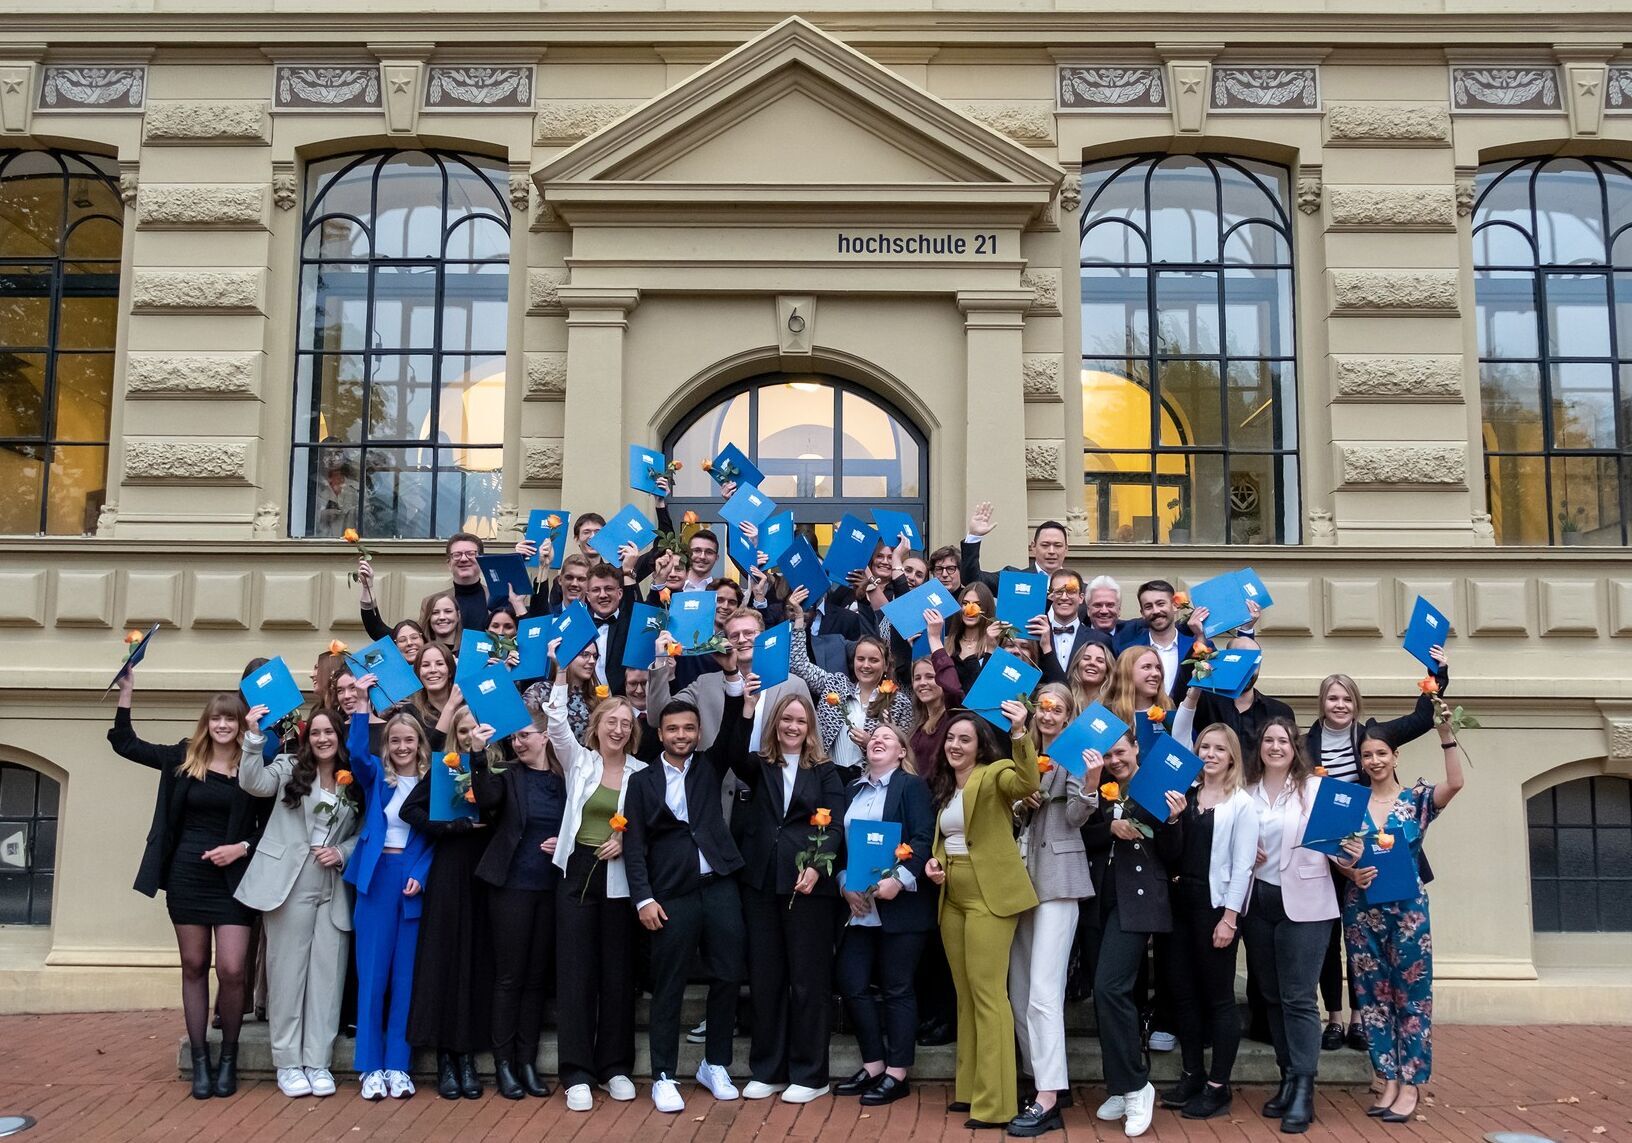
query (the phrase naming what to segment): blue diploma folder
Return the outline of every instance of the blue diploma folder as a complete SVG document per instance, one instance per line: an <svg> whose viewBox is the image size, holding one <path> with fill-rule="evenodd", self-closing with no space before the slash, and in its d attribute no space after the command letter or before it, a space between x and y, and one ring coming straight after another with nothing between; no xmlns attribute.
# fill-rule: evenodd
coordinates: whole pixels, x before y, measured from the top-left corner
<svg viewBox="0 0 1632 1143"><path fill-rule="evenodd" d="M791 511L783 511L769 518L759 528L758 546L760 550L765 552L771 562L776 563L791 544L796 534L794 520Z"/></svg>
<svg viewBox="0 0 1632 1143"><path fill-rule="evenodd" d="M1421 889L1416 859L1411 847L1399 831L1391 831L1394 838L1393 846L1386 850L1377 844L1376 835L1372 834L1366 839L1365 850L1358 863L1358 867L1374 867L1376 874L1370 886L1362 891L1365 906L1369 907L1416 898Z"/></svg>
<svg viewBox="0 0 1632 1143"><path fill-rule="evenodd" d="M717 593L713 591L685 591L672 594L668 611L668 631L686 654L694 653L692 649L712 638L715 633L715 617L717 609Z"/></svg>
<svg viewBox="0 0 1632 1143"><path fill-rule="evenodd" d="M267 715L262 718L261 727L268 730L302 705L302 695L283 658L274 658L241 681L240 691L248 706L266 705L269 709Z"/></svg>
<svg viewBox="0 0 1632 1143"><path fill-rule="evenodd" d="M964 706L1003 730L1008 730L1009 724L999 709L1004 701L1028 698L1042 677L1040 670L1007 651L1000 648L994 650L966 696Z"/></svg>
<svg viewBox="0 0 1632 1143"><path fill-rule="evenodd" d="M1333 778L1322 778L1317 784L1308 822L1304 830L1302 846L1333 856L1341 855L1343 839L1363 831L1369 795L1367 787Z"/></svg>
<svg viewBox="0 0 1632 1143"><path fill-rule="evenodd" d="M1189 592L1191 604L1195 609L1206 608L1210 613L1204 625L1204 633L1209 638L1250 623L1251 617L1246 605L1249 599L1260 608L1266 608L1273 602L1261 580L1250 567L1216 576L1192 587Z"/></svg>
<svg viewBox="0 0 1632 1143"><path fill-rule="evenodd" d="M552 545L552 558L550 566L552 570L559 570L566 554L565 545L571 513L559 510L535 509L530 512L524 538L541 548L547 539ZM537 552L526 560L528 568L538 568L541 562ZM559 521L554 528L549 527L546 522L552 515Z"/></svg>
<svg viewBox="0 0 1632 1143"><path fill-rule="evenodd" d="M658 478L667 475L667 460L660 451L631 443L629 447L628 480L631 489L660 497L665 495L656 482Z"/></svg>
<svg viewBox="0 0 1632 1143"><path fill-rule="evenodd" d="M732 482L751 485L758 487L764 483L764 475L734 443L728 443L712 461L712 469L709 474L712 480L717 484Z"/></svg>
<svg viewBox="0 0 1632 1143"><path fill-rule="evenodd" d="M925 547L922 535L913 517L906 512L879 508L872 511L873 520L881 540L886 546L894 548L902 537L907 538L909 549L922 551Z"/></svg>
<svg viewBox="0 0 1632 1143"><path fill-rule="evenodd" d="M1202 770L1202 760L1166 733L1155 738L1148 751L1141 751L1139 768L1128 784L1128 797L1143 807L1160 821L1166 821L1170 814L1165 798L1167 791L1184 792L1189 789Z"/></svg>
<svg viewBox="0 0 1632 1143"><path fill-rule="evenodd" d="M795 534L792 541L777 560L777 565L788 582L790 592L800 587L807 588L808 598L803 606L807 610L813 610L829 590L829 580L808 540Z"/></svg>
<svg viewBox="0 0 1632 1143"><path fill-rule="evenodd" d="M488 608L492 610L509 603L511 591L527 599L533 592L533 586L524 557L513 553L478 556L477 560L488 594Z"/></svg>
<svg viewBox="0 0 1632 1143"><path fill-rule="evenodd" d="M477 820L480 814L475 804L466 800L458 784L459 776L449 769L439 753L430 764L430 797L429 816L432 821ZM471 756L467 753L460 755L464 768L464 777L471 774Z"/></svg>
<svg viewBox="0 0 1632 1143"><path fill-rule="evenodd" d="M996 601L996 618L1023 633L1031 619L1046 612L1049 577L1048 573L1034 573L1005 570L1000 573L998 594Z"/></svg>
<svg viewBox="0 0 1632 1143"><path fill-rule="evenodd" d="M344 660L355 678L371 673L376 676L377 684L370 692L369 698L375 712L383 714L392 706L405 700L424 688L412 667L390 636L386 636L354 652L347 653Z"/></svg>
<svg viewBox="0 0 1632 1143"><path fill-rule="evenodd" d="M744 586L750 586L751 570L759 566L758 561L762 550L746 540L740 528L733 527L728 530L727 541L728 554L743 576Z"/></svg>
<svg viewBox="0 0 1632 1143"><path fill-rule="evenodd" d="M622 658L622 665L627 669L649 670L656 658L657 639L662 628L663 614L662 609L646 604L636 602L633 607Z"/></svg>
<svg viewBox="0 0 1632 1143"><path fill-rule="evenodd" d="M489 658L493 656L496 646L495 639L485 631L467 631L462 632L457 664L455 673L456 679L462 685L465 680L487 669Z"/></svg>
<svg viewBox="0 0 1632 1143"><path fill-rule="evenodd" d="M751 485L740 485L733 496L720 509L720 517L731 525L739 525L746 522L757 527L777 511L776 502Z"/></svg>
<svg viewBox="0 0 1632 1143"><path fill-rule="evenodd" d="M618 566L620 562L618 552L626 544L633 543L637 549L643 551L655 542L657 534L655 524L632 505L626 505L588 542L588 546L609 563Z"/></svg>
<svg viewBox="0 0 1632 1143"><path fill-rule="evenodd" d="M531 724L532 718L515 686L510 672L501 666L495 665L484 670L461 684L461 692L479 724L488 724L494 729L494 740L503 738Z"/></svg>
<svg viewBox="0 0 1632 1143"><path fill-rule="evenodd" d="M573 661L597 636L597 628L587 606L580 600L568 606L555 617L555 626L551 638L558 638L562 641L558 650L559 666Z"/></svg>
<svg viewBox="0 0 1632 1143"><path fill-rule="evenodd" d="M1080 779L1087 773L1082 753L1092 748L1103 756L1113 744L1125 734L1128 726L1106 707L1096 702L1069 724L1050 745L1046 753L1052 761Z"/></svg>
<svg viewBox="0 0 1632 1143"><path fill-rule="evenodd" d="M882 611L893 629L905 639L912 640L927 629L922 614L927 610L937 610L944 616L950 616L959 609L955 595L937 580L932 579L901 596L884 604Z"/></svg>
<svg viewBox="0 0 1632 1143"><path fill-rule="evenodd" d="M844 886L847 891L861 893L874 886L885 876L891 876L898 863L894 855L902 837L902 823L894 821L878 821L858 819L849 823L845 830L846 852L846 864L844 874Z"/></svg>
<svg viewBox="0 0 1632 1143"><path fill-rule="evenodd" d="M1211 669L1205 678L1198 678L1192 675L1190 686L1232 698L1240 696L1254 676L1263 655L1260 649L1238 648L1219 651L1207 662Z"/></svg>
<svg viewBox="0 0 1632 1143"><path fill-rule="evenodd" d="M548 644L554 638L555 616L546 616L524 619L518 624L517 641L519 660L515 670L516 677L523 679L541 678L548 673Z"/></svg>
<svg viewBox="0 0 1632 1143"><path fill-rule="evenodd" d="M1418 596L1415 602L1409 624L1404 637L1404 649L1425 666L1430 675L1436 673L1440 667L1429 654L1432 647L1445 645L1450 634L1451 626L1449 618L1431 604L1424 597Z"/></svg>
<svg viewBox="0 0 1632 1143"><path fill-rule="evenodd" d="M791 625L785 622L762 631L754 640L753 671L758 676L761 694L788 680L790 674Z"/></svg>
<svg viewBox="0 0 1632 1143"><path fill-rule="evenodd" d="M873 527L847 513L835 528L822 565L824 573L834 582L842 581L847 575L867 565L879 544L879 534Z"/></svg>
<svg viewBox="0 0 1632 1143"><path fill-rule="evenodd" d="M143 660L152 639L160 627L160 623L154 623L134 647L104 692L104 696L116 686Z"/></svg>

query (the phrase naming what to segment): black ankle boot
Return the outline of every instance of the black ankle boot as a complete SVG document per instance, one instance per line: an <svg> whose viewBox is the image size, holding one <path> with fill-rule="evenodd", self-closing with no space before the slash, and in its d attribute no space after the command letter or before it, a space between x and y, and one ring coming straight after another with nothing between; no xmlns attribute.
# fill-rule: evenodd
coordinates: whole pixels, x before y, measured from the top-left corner
<svg viewBox="0 0 1632 1143"><path fill-rule="evenodd" d="M1281 1132L1289 1134L1300 1134L1306 1131L1314 1119L1314 1089L1315 1077L1308 1075L1293 1076L1291 1097L1281 1118Z"/></svg>
<svg viewBox="0 0 1632 1143"><path fill-rule="evenodd" d="M213 1094L218 1097L229 1097L237 1092L237 1071L236 1060L238 1047L236 1043L229 1044L223 1043L221 1050L213 1087Z"/></svg>
<svg viewBox="0 0 1632 1143"><path fill-rule="evenodd" d="M508 1058L500 1057L495 1060L495 1076L498 1093L504 1098L510 1100L522 1100L526 1094L518 1079L512 1062Z"/></svg>
<svg viewBox="0 0 1632 1143"><path fill-rule="evenodd" d="M214 1068L211 1062L209 1045L191 1049L192 1061L191 1094L194 1099L210 1099L214 1092Z"/></svg>
<svg viewBox="0 0 1632 1143"><path fill-rule="evenodd" d="M1262 1113L1265 1118L1278 1118L1282 1117L1291 1100L1293 1087L1293 1078L1283 1073L1277 1093L1273 1096L1263 1105Z"/></svg>
<svg viewBox="0 0 1632 1143"><path fill-rule="evenodd" d="M1163 1092L1160 1098L1160 1106L1167 1109L1178 1109L1183 1107L1207 1085L1202 1072L1182 1071L1178 1081L1173 1087Z"/></svg>
<svg viewBox="0 0 1632 1143"><path fill-rule="evenodd" d="M485 1091L477 1071L474 1053L461 1053L456 1056L455 1061L458 1073L458 1084L461 1095L466 1099L480 1099Z"/></svg>
<svg viewBox="0 0 1632 1143"><path fill-rule="evenodd" d="M437 1056L438 1066L437 1090L441 1098L451 1100L459 1099L461 1095L459 1082L452 1054L444 1050L438 1050Z"/></svg>
<svg viewBox="0 0 1632 1143"><path fill-rule="evenodd" d="M1185 1104L1181 1113L1185 1119L1206 1119L1225 1112L1229 1109L1232 1101L1232 1093L1229 1085L1214 1086L1210 1084L1204 1084L1202 1091Z"/></svg>
<svg viewBox="0 0 1632 1143"><path fill-rule="evenodd" d="M520 1065L519 1076L522 1087L528 1096L540 1098L547 1098L551 1093L551 1085L539 1076L534 1062L530 1059Z"/></svg>

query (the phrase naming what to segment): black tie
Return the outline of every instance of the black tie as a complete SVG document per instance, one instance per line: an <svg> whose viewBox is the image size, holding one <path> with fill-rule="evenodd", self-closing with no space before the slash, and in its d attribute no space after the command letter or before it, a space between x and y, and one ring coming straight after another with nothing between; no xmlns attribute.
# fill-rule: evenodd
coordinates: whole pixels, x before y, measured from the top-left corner
<svg viewBox="0 0 1632 1143"><path fill-rule="evenodd" d="M1073 626L1069 627L1053 627L1052 632L1055 637L1061 637L1068 636L1074 633L1075 628Z"/></svg>
<svg viewBox="0 0 1632 1143"><path fill-rule="evenodd" d="M616 620L616 613L604 617L591 614L595 624L598 628L602 628L612 625Z"/></svg>

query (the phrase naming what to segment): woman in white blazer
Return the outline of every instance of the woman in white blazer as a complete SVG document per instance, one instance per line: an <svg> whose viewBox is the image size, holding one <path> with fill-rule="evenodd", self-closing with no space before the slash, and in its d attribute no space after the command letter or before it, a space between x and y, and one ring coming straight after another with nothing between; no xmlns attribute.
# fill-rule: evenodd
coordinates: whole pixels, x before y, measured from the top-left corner
<svg viewBox="0 0 1632 1143"><path fill-rule="evenodd" d="M1251 973L1261 982L1270 1029L1282 1078L1278 1092L1263 1107L1265 1117L1281 1119L1281 1132L1294 1134L1306 1131L1314 1116L1314 1086L1320 1052L1321 1020L1317 999L1317 985L1332 920L1340 914L1328 857L1301 845L1320 781L1306 756L1300 731L1290 719L1275 716L1264 725L1257 751L1246 760L1245 773L1258 818L1258 849L1262 856L1254 870L1255 882L1244 934Z"/></svg>
<svg viewBox="0 0 1632 1143"><path fill-rule="evenodd" d="M334 1095L335 1083L330 1068L345 982L353 897L341 875L356 843L359 815L343 740L344 718L338 712L319 708L309 719L306 734L295 753L263 760L265 737L259 725L267 710L258 706L249 712L237 781L251 796L277 797L264 833L234 895L240 902L263 913L267 944L268 1006L272 1057L280 1090L289 1097Z"/></svg>
<svg viewBox="0 0 1632 1143"><path fill-rule="evenodd" d="M1243 787L1240 740L1232 729L1216 722L1202 730L1195 747L1204 764L1200 783L1188 793L1184 819L1183 849L1172 896L1173 927L1166 964L1173 1003L1180 1020L1178 1031L1183 1063L1179 1083L1162 1094L1162 1106L1181 1110L1185 1118L1202 1119L1228 1112L1232 1099L1230 1079L1242 1032L1235 997L1239 917L1246 909L1259 837L1257 810ZM1212 1046L1211 1066L1204 1069L1204 1043Z"/></svg>
<svg viewBox="0 0 1632 1143"><path fill-rule="evenodd" d="M618 695L601 700L590 714L581 745L572 732L565 674L559 671L544 709L548 739L565 774L567 793L560 835L552 860L565 876L557 891L557 986L559 1071L570 1111L589 1111L593 1105L592 1087L600 1083L616 1101L633 1100L636 1091L628 1075L635 1065L633 919L622 849L625 796L628 776L646 768L633 754L639 749L639 715L628 699Z"/></svg>

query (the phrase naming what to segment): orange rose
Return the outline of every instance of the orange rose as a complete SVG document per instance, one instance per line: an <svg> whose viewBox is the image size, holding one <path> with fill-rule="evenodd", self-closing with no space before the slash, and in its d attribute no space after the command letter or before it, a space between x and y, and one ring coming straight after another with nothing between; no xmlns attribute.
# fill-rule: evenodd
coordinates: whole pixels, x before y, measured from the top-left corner
<svg viewBox="0 0 1632 1143"><path fill-rule="evenodd" d="M1039 755L1038 762L1038 768L1039 776L1043 776L1048 774L1054 769L1055 765L1051 759L1046 755Z"/></svg>
<svg viewBox="0 0 1632 1143"><path fill-rule="evenodd" d="M1394 844L1394 836L1386 831L1380 831L1376 838L1376 843L1379 848L1385 851L1391 850Z"/></svg>
<svg viewBox="0 0 1632 1143"><path fill-rule="evenodd" d="M659 591L658 596L661 603L666 606L670 603L672 596L671 589L664 587Z"/></svg>
<svg viewBox="0 0 1632 1143"><path fill-rule="evenodd" d="M474 804L476 800L473 789L467 789L464 794L464 799L467 803Z"/></svg>
<svg viewBox="0 0 1632 1143"><path fill-rule="evenodd" d="M343 532L341 537L345 542L354 544L358 542L359 536L355 529L351 528L346 528Z"/></svg>
<svg viewBox="0 0 1632 1143"><path fill-rule="evenodd" d="M836 707L840 705L842 700L839 694L835 692L829 692L824 695L824 702L829 706Z"/></svg>
<svg viewBox="0 0 1632 1143"><path fill-rule="evenodd" d="M977 602L971 601L962 605L962 613L967 619L972 620L979 618L982 613L981 605Z"/></svg>
<svg viewBox="0 0 1632 1143"><path fill-rule="evenodd" d="M336 785L340 787L346 787L352 785L354 781L352 773L348 770L337 770L335 777Z"/></svg>
<svg viewBox="0 0 1632 1143"><path fill-rule="evenodd" d="M707 473L711 473L713 470L713 461L705 459L700 463L701 470Z"/></svg>
<svg viewBox="0 0 1632 1143"><path fill-rule="evenodd" d="M699 522L699 518L696 512L688 510L682 515L682 524L686 526L694 525Z"/></svg>
<svg viewBox="0 0 1632 1143"><path fill-rule="evenodd" d="M444 765L451 770L455 772L460 772L463 768L463 762L458 752L450 751L444 754L443 759Z"/></svg>
<svg viewBox="0 0 1632 1143"><path fill-rule="evenodd" d="M1428 675L1419 681L1418 686L1420 693L1433 695L1438 693L1439 689L1436 678L1432 675Z"/></svg>
<svg viewBox="0 0 1632 1143"><path fill-rule="evenodd" d="M1190 599L1186 592L1181 591L1175 593L1172 598L1173 604L1177 607L1182 608L1190 606Z"/></svg>
<svg viewBox="0 0 1632 1143"><path fill-rule="evenodd" d="M1037 701L1037 708L1039 711L1050 712L1054 712L1060 709L1058 701L1051 695L1045 695Z"/></svg>
<svg viewBox="0 0 1632 1143"><path fill-rule="evenodd" d="M1203 642L1198 641L1192 646L1191 658L1198 660L1203 660L1212 657L1215 652L1211 646Z"/></svg>
<svg viewBox="0 0 1632 1143"><path fill-rule="evenodd" d="M825 807L819 807L810 819L810 823L819 828L824 828L831 824L831 815L829 809Z"/></svg>
<svg viewBox="0 0 1632 1143"><path fill-rule="evenodd" d="M677 459L669 461L668 471L673 472L677 472L683 469L683 463Z"/></svg>
<svg viewBox="0 0 1632 1143"><path fill-rule="evenodd" d="M131 630L126 635L124 641L128 645L133 645L140 642L143 636L141 631Z"/></svg>
<svg viewBox="0 0 1632 1143"><path fill-rule="evenodd" d="M886 695L893 695L897 690L896 684L890 680L884 680L879 684L878 689L879 693Z"/></svg>
<svg viewBox="0 0 1632 1143"><path fill-rule="evenodd" d="M1165 712L1159 704L1153 704L1143 712L1151 723L1159 723L1164 721L1165 716Z"/></svg>
<svg viewBox="0 0 1632 1143"><path fill-rule="evenodd" d="M595 696L598 700L610 697L610 690L608 684L598 684L595 688L594 692Z"/></svg>
<svg viewBox="0 0 1632 1143"><path fill-rule="evenodd" d="M553 530L560 527L561 523L559 516L552 514L545 518L544 523L547 528Z"/></svg>
<svg viewBox="0 0 1632 1143"><path fill-rule="evenodd" d="M1099 788L1099 793L1102 799L1112 802L1119 801L1121 792L1119 784L1113 781L1102 784Z"/></svg>
<svg viewBox="0 0 1632 1143"><path fill-rule="evenodd" d="M346 644L339 640L331 640L327 648L329 653L337 656L345 654L348 649Z"/></svg>
<svg viewBox="0 0 1632 1143"><path fill-rule="evenodd" d="M627 819L620 813L615 813L609 820L609 824L612 830L619 833L626 831L627 825Z"/></svg>
<svg viewBox="0 0 1632 1143"><path fill-rule="evenodd" d="M683 650L678 643L670 643L666 652L670 658L676 658L681 657Z"/></svg>
<svg viewBox="0 0 1632 1143"><path fill-rule="evenodd" d="M1328 772L1324 766L1315 766L1312 772L1317 776L1323 777L1327 776Z"/></svg>
<svg viewBox="0 0 1632 1143"><path fill-rule="evenodd" d="M904 862L910 859L913 855L913 850L909 844L903 842L894 850L894 856L897 862Z"/></svg>

